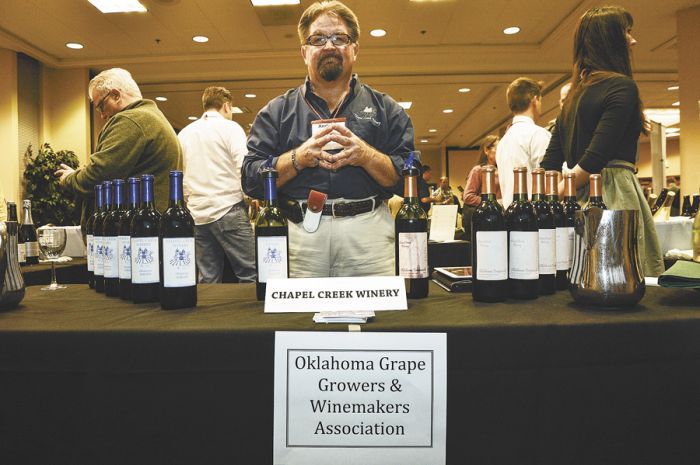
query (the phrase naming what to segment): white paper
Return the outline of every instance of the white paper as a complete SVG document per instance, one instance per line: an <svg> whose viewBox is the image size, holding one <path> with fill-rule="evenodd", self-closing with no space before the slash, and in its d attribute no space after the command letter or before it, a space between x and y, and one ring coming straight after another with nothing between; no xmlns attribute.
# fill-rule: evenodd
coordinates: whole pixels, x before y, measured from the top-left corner
<svg viewBox="0 0 700 465"><path fill-rule="evenodd" d="M330 312L321 312L314 314L313 321L317 323L366 323L368 319L375 317L375 311L332 311Z"/></svg>
<svg viewBox="0 0 700 465"><path fill-rule="evenodd" d="M453 241L455 232L456 219L458 207L457 205L433 205L430 228L430 240L441 242Z"/></svg>

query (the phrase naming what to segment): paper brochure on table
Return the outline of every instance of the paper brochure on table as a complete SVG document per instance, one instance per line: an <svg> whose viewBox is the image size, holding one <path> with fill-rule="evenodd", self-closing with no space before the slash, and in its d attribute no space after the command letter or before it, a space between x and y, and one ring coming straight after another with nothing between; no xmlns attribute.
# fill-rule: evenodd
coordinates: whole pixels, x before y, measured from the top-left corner
<svg viewBox="0 0 700 465"><path fill-rule="evenodd" d="M358 464L405 465L444 465L446 458L446 333L275 332L275 363L273 465L354 465Z"/></svg>
<svg viewBox="0 0 700 465"><path fill-rule="evenodd" d="M317 323L343 323L352 324L365 323L370 319L375 317L375 311L330 311L328 312L321 312L314 314L313 321Z"/></svg>
<svg viewBox="0 0 700 465"><path fill-rule="evenodd" d="M441 242L454 241L456 220L458 208L458 205L433 205L432 210L429 236L429 240Z"/></svg>

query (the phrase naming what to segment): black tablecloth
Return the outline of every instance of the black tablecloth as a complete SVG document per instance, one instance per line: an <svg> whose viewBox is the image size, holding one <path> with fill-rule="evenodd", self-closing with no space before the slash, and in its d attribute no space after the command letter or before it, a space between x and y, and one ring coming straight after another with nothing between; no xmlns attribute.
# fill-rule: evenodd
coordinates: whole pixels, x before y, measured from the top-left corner
<svg viewBox="0 0 700 465"><path fill-rule="evenodd" d="M0 464L272 464L272 451L274 331L344 331L345 325L314 325L309 314L262 314L262 304L254 301L254 285L200 285L198 309L163 312L157 304L134 305L96 294L81 284L53 294L31 286L21 308L0 314ZM692 291L652 288L634 310L612 312L574 306L567 292L528 302L511 301L501 304L474 304L469 294L449 294L432 285L429 299L409 302L409 311L380 312L375 320L363 326L363 331L447 332L448 338L448 401L447 464L700 464L700 294Z"/></svg>

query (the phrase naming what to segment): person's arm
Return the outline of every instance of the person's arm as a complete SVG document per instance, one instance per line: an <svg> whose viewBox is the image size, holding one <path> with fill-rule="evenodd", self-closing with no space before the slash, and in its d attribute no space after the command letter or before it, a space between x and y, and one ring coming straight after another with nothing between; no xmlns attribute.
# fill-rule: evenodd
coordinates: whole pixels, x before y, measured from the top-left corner
<svg viewBox="0 0 700 465"><path fill-rule="evenodd" d="M481 203L481 167L477 164L470 172L468 177L463 195L463 201L464 205L477 206Z"/></svg>

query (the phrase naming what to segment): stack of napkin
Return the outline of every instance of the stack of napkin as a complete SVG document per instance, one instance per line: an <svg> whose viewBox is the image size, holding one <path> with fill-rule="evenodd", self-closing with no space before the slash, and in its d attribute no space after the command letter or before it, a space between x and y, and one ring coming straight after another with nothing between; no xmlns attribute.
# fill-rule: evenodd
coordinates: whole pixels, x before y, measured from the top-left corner
<svg viewBox="0 0 700 465"><path fill-rule="evenodd" d="M696 288L700 289L700 263L683 260L678 260L675 264L661 275L658 280L659 285L663 287L676 288Z"/></svg>

